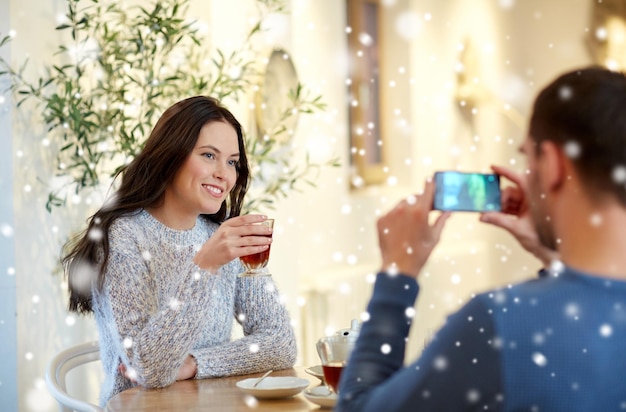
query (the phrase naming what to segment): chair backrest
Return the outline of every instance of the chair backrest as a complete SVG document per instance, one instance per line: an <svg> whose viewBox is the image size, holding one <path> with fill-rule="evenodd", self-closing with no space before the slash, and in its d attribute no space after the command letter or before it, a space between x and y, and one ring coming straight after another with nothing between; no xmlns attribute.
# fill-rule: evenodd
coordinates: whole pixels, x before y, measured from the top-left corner
<svg viewBox="0 0 626 412"><path fill-rule="evenodd" d="M74 346L67 349L57 354L50 362L47 368L45 378L48 390L59 404L61 412L69 412L73 411L86 412L101 412L104 410L98 406L88 402L80 400L69 395L66 388L66 374L72 369L76 367L89 362L100 360L100 352L98 342L94 341Z"/></svg>

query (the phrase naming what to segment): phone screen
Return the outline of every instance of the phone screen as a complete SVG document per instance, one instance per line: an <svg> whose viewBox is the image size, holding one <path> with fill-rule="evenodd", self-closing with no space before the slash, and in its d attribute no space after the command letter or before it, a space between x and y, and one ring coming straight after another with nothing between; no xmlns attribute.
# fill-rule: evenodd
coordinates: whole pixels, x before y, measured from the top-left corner
<svg viewBox="0 0 626 412"><path fill-rule="evenodd" d="M471 173L452 171L443 171L441 172L436 172L434 177L435 185L434 209L444 211L462 211L477 212L500 211L501 207L501 196L499 176L495 174Z"/></svg>

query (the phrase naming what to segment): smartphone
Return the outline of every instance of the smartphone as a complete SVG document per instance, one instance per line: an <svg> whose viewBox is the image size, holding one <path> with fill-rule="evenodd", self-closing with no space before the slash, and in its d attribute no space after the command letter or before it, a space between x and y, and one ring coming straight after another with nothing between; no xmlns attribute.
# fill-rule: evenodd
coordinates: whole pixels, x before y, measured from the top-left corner
<svg viewBox="0 0 626 412"><path fill-rule="evenodd" d="M501 207L501 199L500 180L497 174L472 173L453 171L439 171L434 174L435 190L433 209L445 211L456 211L477 212L500 211Z"/></svg>

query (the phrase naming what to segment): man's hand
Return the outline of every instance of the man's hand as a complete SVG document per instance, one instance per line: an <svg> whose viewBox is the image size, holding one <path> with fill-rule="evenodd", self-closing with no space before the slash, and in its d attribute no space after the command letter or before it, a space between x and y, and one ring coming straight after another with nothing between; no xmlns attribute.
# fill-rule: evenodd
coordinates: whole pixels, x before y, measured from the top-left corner
<svg viewBox="0 0 626 412"><path fill-rule="evenodd" d="M525 176L517 173L507 168L496 166L492 166L492 170L496 173L512 181L516 185L505 188L502 192L501 212L488 212L481 215L480 220L482 221L504 229L514 236L523 248L541 260L545 267L549 267L551 262L559 258L558 252L546 247L540 242L532 216L527 196L527 180Z"/></svg>
<svg viewBox="0 0 626 412"><path fill-rule="evenodd" d="M411 197L402 201L385 215L378 219L377 225L380 251L382 256L383 271L400 273L417 278L427 259L438 242L446 220L450 216L449 212L442 213L431 226L429 222L429 213L432 209L434 190L434 184L430 180L425 183L424 194Z"/></svg>

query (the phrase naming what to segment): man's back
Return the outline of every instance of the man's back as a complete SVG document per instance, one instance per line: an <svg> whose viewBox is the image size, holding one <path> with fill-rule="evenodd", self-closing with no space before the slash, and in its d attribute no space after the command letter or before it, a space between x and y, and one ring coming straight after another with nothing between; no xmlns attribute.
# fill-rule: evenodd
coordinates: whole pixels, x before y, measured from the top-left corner
<svg viewBox="0 0 626 412"><path fill-rule="evenodd" d="M596 277L567 269L560 274L528 282L480 298L491 301L490 306L493 312L495 331L500 349L500 366L504 399L504 410L573 411L601 411L626 410L626 282Z"/></svg>

